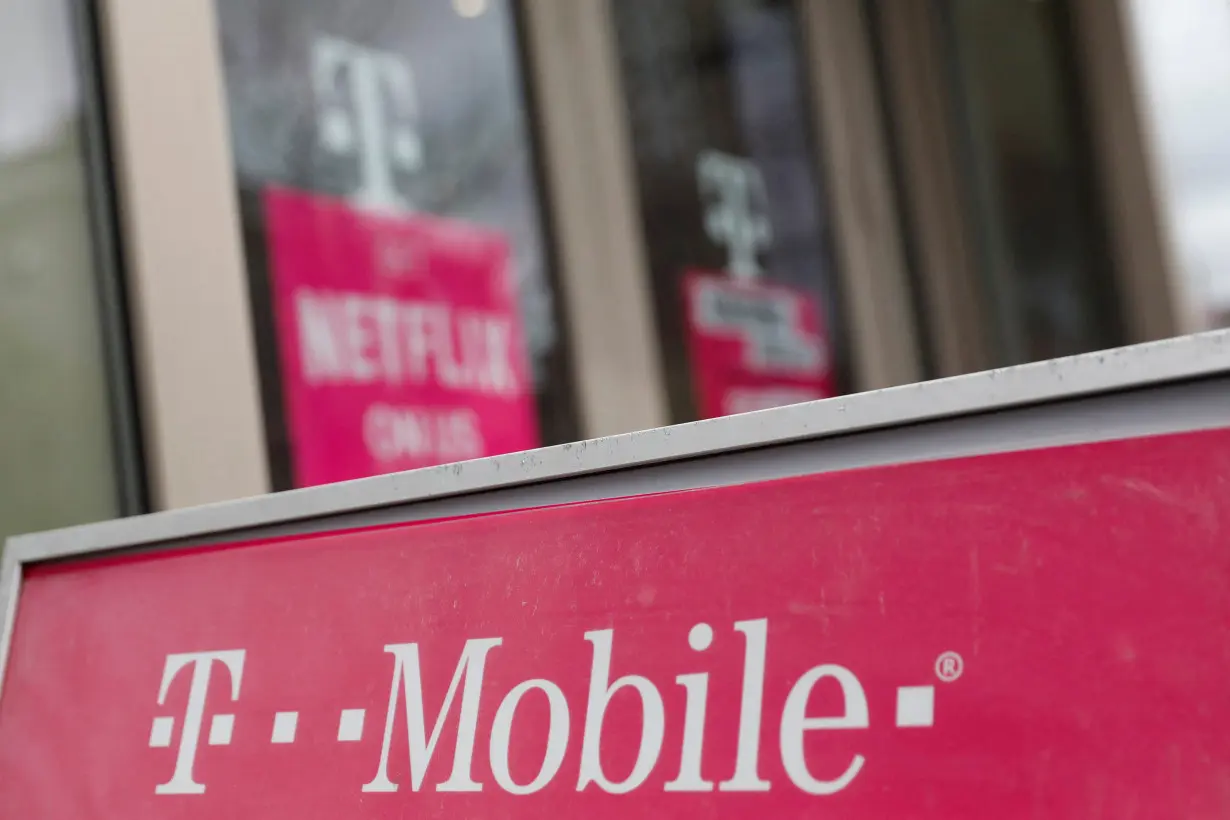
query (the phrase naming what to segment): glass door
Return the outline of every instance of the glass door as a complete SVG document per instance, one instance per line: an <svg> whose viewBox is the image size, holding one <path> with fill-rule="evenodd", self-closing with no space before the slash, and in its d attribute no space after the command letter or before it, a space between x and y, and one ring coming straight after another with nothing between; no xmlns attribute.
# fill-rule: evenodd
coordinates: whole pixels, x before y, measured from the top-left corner
<svg viewBox="0 0 1230 820"><path fill-rule="evenodd" d="M217 0L234 152L264 382L264 399L276 486L308 485L491 455L574 439L576 423L544 226L520 57L518 19L509 0L297 0Z"/></svg>
<svg viewBox="0 0 1230 820"><path fill-rule="evenodd" d="M843 323L838 298L832 232L811 133L812 110L800 37L801 15L796 3L779 0L693 0L669 3L610 2L627 108L640 208L673 421L680 422L831 396L845 389Z"/></svg>

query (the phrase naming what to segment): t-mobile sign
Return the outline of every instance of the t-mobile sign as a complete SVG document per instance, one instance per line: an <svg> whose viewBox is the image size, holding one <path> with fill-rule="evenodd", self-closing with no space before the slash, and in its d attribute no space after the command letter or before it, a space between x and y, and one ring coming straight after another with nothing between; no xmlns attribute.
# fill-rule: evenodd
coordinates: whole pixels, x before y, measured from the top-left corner
<svg viewBox="0 0 1230 820"><path fill-rule="evenodd" d="M1228 816L1230 756L1230 552L1227 545L1229 430L849 472L198 549L33 566L24 578L0 707L0 817L150 820L213 818L786 818L1208 818Z"/></svg>
<svg viewBox="0 0 1230 820"><path fill-rule="evenodd" d="M698 412L703 419L828 398L835 394L829 344L812 295L793 287L690 270L683 279L689 352Z"/></svg>
<svg viewBox="0 0 1230 820"><path fill-rule="evenodd" d="M366 212L337 199L273 188L265 196L278 344L296 484L312 485L528 449L538 444L532 387L505 240L488 230L431 216Z"/></svg>

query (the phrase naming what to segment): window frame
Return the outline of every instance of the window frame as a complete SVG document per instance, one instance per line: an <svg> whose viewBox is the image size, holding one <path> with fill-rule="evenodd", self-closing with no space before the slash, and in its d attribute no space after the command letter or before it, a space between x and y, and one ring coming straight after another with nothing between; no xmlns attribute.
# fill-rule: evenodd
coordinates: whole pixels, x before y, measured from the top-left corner
<svg viewBox="0 0 1230 820"><path fill-rule="evenodd" d="M113 166L114 154L109 132L108 89L105 79L97 6L92 0L68 0L76 72L81 92L83 141L88 214L101 338L101 350L108 392L109 424L116 474L117 510L121 516L136 515L150 510L134 358L123 257L117 181Z"/></svg>
<svg viewBox="0 0 1230 820"><path fill-rule="evenodd" d="M894 124L902 186L901 203L912 245L918 249L914 272L927 313L925 325L938 377L983 371L997 363L988 353L994 335L984 301L977 251L968 214L959 138L949 117L952 91L945 75L948 60L935 2L906 3L880 14L886 0L863 0L876 35L887 115ZM1068 21L1069 67L1074 76L1087 157L1090 195L1114 287L1125 345L1170 338L1194 331L1178 315L1180 287L1170 232L1163 210L1154 151L1145 121L1135 46L1128 30L1126 0L1062 0Z"/></svg>
<svg viewBox="0 0 1230 820"><path fill-rule="evenodd" d="M251 323L239 244L237 209L229 183L230 151L221 91L222 79L211 0L79 0L94 4L108 106L107 133L112 149L129 315L151 509L164 510L262 494L269 490Z"/></svg>

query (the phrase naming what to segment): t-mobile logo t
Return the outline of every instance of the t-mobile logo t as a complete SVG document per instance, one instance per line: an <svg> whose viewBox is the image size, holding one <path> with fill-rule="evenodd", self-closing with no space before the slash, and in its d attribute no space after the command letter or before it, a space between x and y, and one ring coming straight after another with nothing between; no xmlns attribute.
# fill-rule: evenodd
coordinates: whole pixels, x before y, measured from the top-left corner
<svg viewBox="0 0 1230 820"><path fill-rule="evenodd" d="M404 59L396 54L369 48L332 37L323 37L314 42L312 57L320 141L324 148L335 153L355 156L359 163L359 185L352 197L360 206L380 210L404 209L412 206L395 186L395 170L414 171L422 165L422 139L416 127L418 112L417 98L412 71Z"/></svg>
<svg viewBox="0 0 1230 820"><path fill-rule="evenodd" d="M223 665L230 675L232 701L238 699L245 656L244 649L167 655L157 703L165 706L171 685L180 671L188 667L192 668L187 705L182 721L175 769L171 780L155 787L156 794L203 794L206 787L194 780L193 772L204 714L210 678L215 660ZM225 745L230 742L234 720L233 714L217 714L211 722L209 741L210 745ZM176 718L168 716L154 718L149 744L154 747L170 747Z"/></svg>
<svg viewBox="0 0 1230 820"><path fill-rule="evenodd" d="M711 240L726 248L728 256L727 270L736 280L752 280L762 274L757 254L771 246L773 238L772 225L762 208L767 195L763 175L752 161L714 151L704 151L697 157L696 170L698 184L703 201L705 229Z"/></svg>

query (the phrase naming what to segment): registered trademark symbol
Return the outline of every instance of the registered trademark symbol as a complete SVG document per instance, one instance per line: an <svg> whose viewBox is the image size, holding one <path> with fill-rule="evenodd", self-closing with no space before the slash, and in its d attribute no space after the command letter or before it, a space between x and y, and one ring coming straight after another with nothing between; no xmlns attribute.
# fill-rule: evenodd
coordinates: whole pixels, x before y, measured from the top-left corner
<svg viewBox="0 0 1230 820"><path fill-rule="evenodd" d="M953 682L960 678L964 670L964 660L957 652L949 651L940 655L935 662L935 673L940 680L947 683Z"/></svg>

